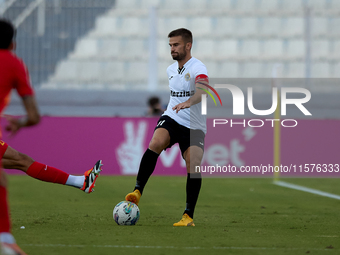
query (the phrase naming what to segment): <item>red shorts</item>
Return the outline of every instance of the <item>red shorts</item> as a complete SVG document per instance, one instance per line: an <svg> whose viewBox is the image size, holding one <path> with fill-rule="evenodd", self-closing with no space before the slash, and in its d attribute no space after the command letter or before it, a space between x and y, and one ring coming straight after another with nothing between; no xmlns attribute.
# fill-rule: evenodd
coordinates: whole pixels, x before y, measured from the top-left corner
<svg viewBox="0 0 340 255"><path fill-rule="evenodd" d="M1 160L6 151L6 150L8 146L8 144L1 140L0 141L0 160ZM2 170L2 165L0 165L0 174Z"/></svg>
<svg viewBox="0 0 340 255"><path fill-rule="evenodd" d="M1 140L0 141L0 160L2 159L4 154L5 154L7 147L8 149L8 144L5 142Z"/></svg>

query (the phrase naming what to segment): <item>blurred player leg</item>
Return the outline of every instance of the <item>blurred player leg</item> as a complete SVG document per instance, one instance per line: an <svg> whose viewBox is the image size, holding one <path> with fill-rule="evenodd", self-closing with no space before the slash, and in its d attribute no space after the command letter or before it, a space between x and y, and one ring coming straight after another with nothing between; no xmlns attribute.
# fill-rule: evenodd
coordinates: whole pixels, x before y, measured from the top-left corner
<svg viewBox="0 0 340 255"><path fill-rule="evenodd" d="M3 255L16 254L21 255L25 255L25 253L20 249L16 243L14 238L10 232L10 222L9 209L7 195L7 182L5 174L1 169L0 172L0 241L1 245L0 250L1 248L0 254Z"/></svg>
<svg viewBox="0 0 340 255"><path fill-rule="evenodd" d="M23 171L28 175L34 178L42 181L56 183L64 185L72 186L80 189L87 193L92 192L97 178L101 170L102 163L101 160L97 161L94 167L86 171L84 175L80 176L69 175L69 174L63 171L58 169L35 161L30 157L25 154L19 152L12 148L13 147L8 146L4 155L2 159L2 164L5 169L17 169Z"/></svg>

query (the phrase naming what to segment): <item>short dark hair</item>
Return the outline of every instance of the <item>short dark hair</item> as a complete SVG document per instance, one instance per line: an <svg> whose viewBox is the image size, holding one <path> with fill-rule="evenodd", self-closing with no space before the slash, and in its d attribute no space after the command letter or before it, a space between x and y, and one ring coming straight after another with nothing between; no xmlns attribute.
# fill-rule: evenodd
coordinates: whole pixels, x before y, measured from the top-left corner
<svg viewBox="0 0 340 255"><path fill-rule="evenodd" d="M160 99L159 98L154 96L155 97L150 97L148 101L148 105L151 107L153 107L160 103Z"/></svg>
<svg viewBox="0 0 340 255"><path fill-rule="evenodd" d="M4 19L0 19L0 49L8 49L15 36L16 32L16 30L13 25L9 20Z"/></svg>
<svg viewBox="0 0 340 255"><path fill-rule="evenodd" d="M191 31L187 29L183 28L179 28L179 29L174 30L169 33L168 38L169 38L177 36L182 36L183 39L185 43L189 43L188 42L192 43L193 41L193 37Z"/></svg>

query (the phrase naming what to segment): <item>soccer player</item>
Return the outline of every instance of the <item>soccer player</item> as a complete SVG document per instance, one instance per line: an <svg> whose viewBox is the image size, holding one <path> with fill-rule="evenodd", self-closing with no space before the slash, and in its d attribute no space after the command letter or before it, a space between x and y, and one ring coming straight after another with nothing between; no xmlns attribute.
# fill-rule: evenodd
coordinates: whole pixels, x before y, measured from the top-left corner
<svg viewBox="0 0 340 255"><path fill-rule="evenodd" d="M16 31L11 23L5 19L0 19L0 115L9 101L9 96L12 89L16 89L21 98L27 114L25 118L19 119L8 117L7 119L9 124L6 128L13 136L20 128L35 125L40 122L40 116L38 111L33 89L31 87L28 72L23 62L11 51L15 49L15 37ZM70 175L63 171L55 168L35 161L28 156L17 151L0 139L0 159L3 167L7 169L17 169L22 171L32 177L43 181L61 184L76 187L87 193L91 193L102 166L101 160L97 161L94 167L81 176ZM1 248L0 255L15 254L23 255L25 254L18 246L10 231L10 222L7 195L7 183L4 171L0 167L0 240Z"/></svg>
<svg viewBox="0 0 340 255"><path fill-rule="evenodd" d="M133 192L126 195L125 199L138 204L146 183L153 172L159 155L162 151L178 142L183 157L186 163L187 173L186 196L186 206L181 220L172 226L195 226L193 221L194 211L199 194L202 180L201 174L195 172L195 166L199 166L203 157L204 145L204 141L206 130L206 116L201 114L201 96L206 93L201 89L196 88L206 88L205 84L208 84L208 74L205 65L197 59L191 56L191 50L193 41L192 32L184 28L180 28L169 33L169 43L172 57L175 62L167 68L167 73L169 81L170 93L170 100L166 110L159 120L148 148L142 157L135 187Z"/></svg>

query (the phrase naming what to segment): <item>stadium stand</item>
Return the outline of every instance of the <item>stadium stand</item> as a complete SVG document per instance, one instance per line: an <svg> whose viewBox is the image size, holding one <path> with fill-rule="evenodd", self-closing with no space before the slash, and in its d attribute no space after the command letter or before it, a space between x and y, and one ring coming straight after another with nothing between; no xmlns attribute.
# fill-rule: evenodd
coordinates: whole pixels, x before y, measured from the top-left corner
<svg viewBox="0 0 340 255"><path fill-rule="evenodd" d="M68 54L68 57L58 63L55 72L42 87L47 88L74 88L81 81L83 88L90 88L87 84L97 83L103 88L123 90L133 88L143 90L147 89L148 77L148 40L149 32L148 15L150 6L156 6L158 19L157 25L158 33L157 39L158 71L159 90L167 90L167 81L164 68L172 62L169 52L167 33L172 30L181 27L186 27L192 30L194 35L193 55L206 63L211 77L225 77L256 78L271 77L272 66L276 63L283 63L283 77L305 77L305 59L306 53L304 3L312 8L311 25L311 77L338 77L335 69L340 61L338 50L340 41L339 34L339 16L340 12L333 8L337 6L336 0L312 0L304 2L303 0L229 0L225 1L207 0L192 1L172 0L117 0L115 6L97 18L93 29L77 41L74 51ZM63 73L72 66L77 67L75 71ZM109 67L115 67L110 73Z"/></svg>

